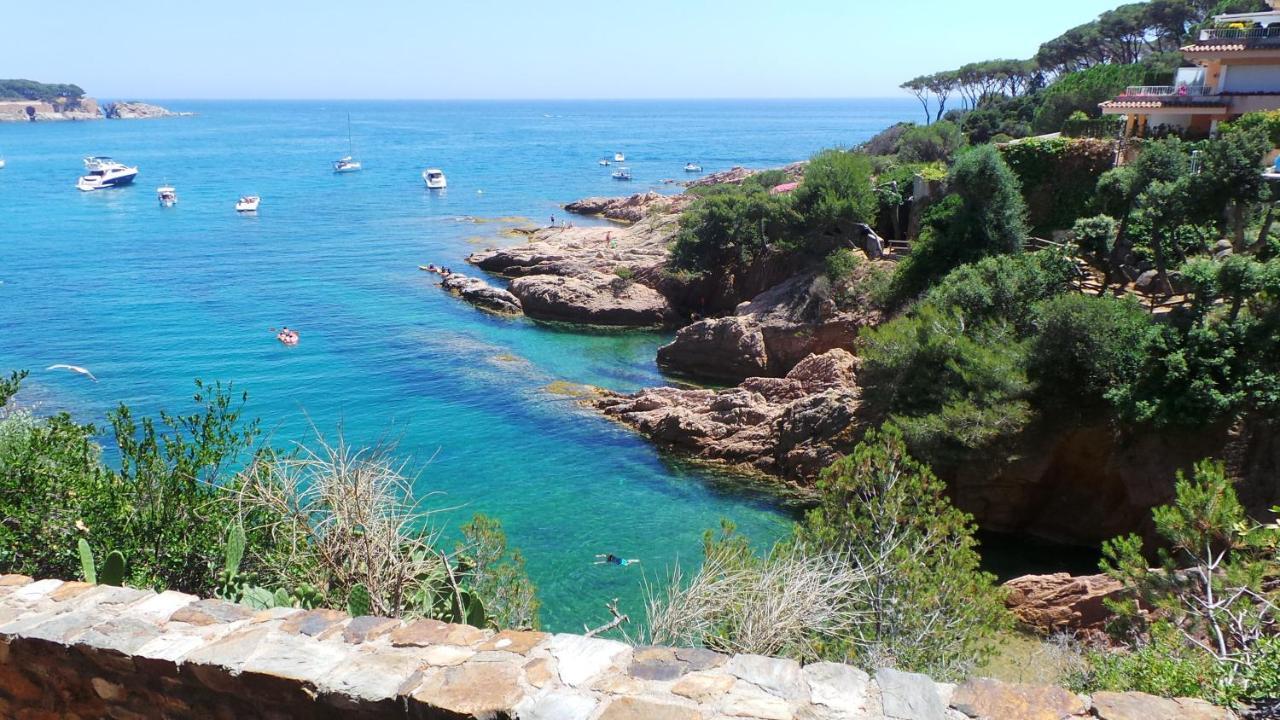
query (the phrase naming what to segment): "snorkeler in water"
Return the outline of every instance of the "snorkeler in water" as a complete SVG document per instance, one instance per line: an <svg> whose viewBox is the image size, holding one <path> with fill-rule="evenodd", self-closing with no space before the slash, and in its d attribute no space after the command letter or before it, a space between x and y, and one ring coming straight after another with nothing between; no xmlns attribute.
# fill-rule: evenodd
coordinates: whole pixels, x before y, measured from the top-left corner
<svg viewBox="0 0 1280 720"><path fill-rule="evenodd" d="M594 564L609 564L621 566L640 563L640 559L626 559L610 553L608 554L599 554L595 555L596 560Z"/></svg>

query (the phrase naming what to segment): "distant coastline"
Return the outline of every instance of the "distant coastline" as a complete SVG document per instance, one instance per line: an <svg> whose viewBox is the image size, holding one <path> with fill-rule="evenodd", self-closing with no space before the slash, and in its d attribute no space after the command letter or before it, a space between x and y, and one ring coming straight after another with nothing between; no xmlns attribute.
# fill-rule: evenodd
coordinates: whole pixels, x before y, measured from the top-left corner
<svg viewBox="0 0 1280 720"><path fill-rule="evenodd" d="M195 115L190 112L176 112L160 106L134 101L109 102L101 103L91 97L83 97L76 99L35 100L20 98L0 99L0 123L35 122L93 121L108 119L146 119Z"/></svg>

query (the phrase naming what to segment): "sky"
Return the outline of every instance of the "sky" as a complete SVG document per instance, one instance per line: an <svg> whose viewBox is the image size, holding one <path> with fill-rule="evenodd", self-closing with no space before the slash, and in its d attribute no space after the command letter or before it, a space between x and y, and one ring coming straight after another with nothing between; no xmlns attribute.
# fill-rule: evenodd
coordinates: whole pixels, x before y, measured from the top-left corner
<svg viewBox="0 0 1280 720"><path fill-rule="evenodd" d="M0 5L0 77L76 83L98 99L239 99L794 98L899 97L899 83L918 75L996 57L1031 57L1040 43L1119 4L1121 0L977 0L914 0L908 3L861 0L518 0L219 0L171 1L7 0Z"/></svg>

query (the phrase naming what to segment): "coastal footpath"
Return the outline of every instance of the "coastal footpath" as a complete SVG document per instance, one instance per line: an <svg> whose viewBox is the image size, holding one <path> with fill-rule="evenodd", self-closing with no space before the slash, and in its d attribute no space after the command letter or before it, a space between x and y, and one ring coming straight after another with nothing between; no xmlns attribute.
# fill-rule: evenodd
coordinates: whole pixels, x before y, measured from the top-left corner
<svg viewBox="0 0 1280 720"><path fill-rule="evenodd" d="M832 661L808 664L756 655L727 655L700 648L639 647L597 637L524 631L495 631L431 620L404 621L372 616L351 617L338 611L283 608L259 611L240 605L185 594L0 575L0 716L30 718L110 717L115 718L412 718L558 720L1008 720L1091 718L1102 720L1232 720L1234 713L1191 698L1165 699L1137 692L1078 695L1058 687L1016 684L978 678L956 685L935 682L924 675L880 668L874 675Z"/></svg>

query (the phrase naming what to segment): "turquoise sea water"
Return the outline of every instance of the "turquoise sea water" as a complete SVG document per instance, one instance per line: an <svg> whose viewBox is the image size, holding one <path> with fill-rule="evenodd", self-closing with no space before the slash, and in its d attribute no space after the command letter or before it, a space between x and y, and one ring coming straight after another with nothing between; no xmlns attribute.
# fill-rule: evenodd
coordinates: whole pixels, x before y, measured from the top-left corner
<svg viewBox="0 0 1280 720"><path fill-rule="evenodd" d="M854 144L914 112L911 100L764 102L162 102L198 116L163 120L0 125L0 261L0 370L32 369L21 400L97 423L120 401L143 413L188 409L193 378L229 380L251 394L246 414L260 418L277 446L341 432L355 445L395 439L422 492L438 492L439 521L455 527L478 510L500 518L542 592L544 625L558 631L608 620L603 603L620 596L623 610L639 615L642 571L653 576L674 562L697 562L701 532L725 516L762 543L784 533L789 517L776 498L667 458L635 435L576 407L572 398L546 390L556 380L626 390L663 383L653 352L668 336L646 332L591 333L484 315L441 291L417 265L432 262L460 268L469 251L501 240L497 218L564 216L557 205L584 196L664 189L661 178L684 179L683 163L698 160L707 171L788 164L825 146ZM142 169L135 186L84 194L74 188L83 155L106 154ZM334 176L328 163L346 152L348 111L362 173ZM624 151L636 181L620 184L596 160ZM418 174L428 165L444 168L450 183L446 192L427 192ZM600 551L642 559L640 568L595 567L590 559ZM258 216L237 216L232 205L242 193L264 197ZM159 208L153 190L165 180L178 188L178 207ZM299 346L283 348L268 329L286 324L301 331ZM43 368L56 362L86 366L101 382Z"/></svg>

